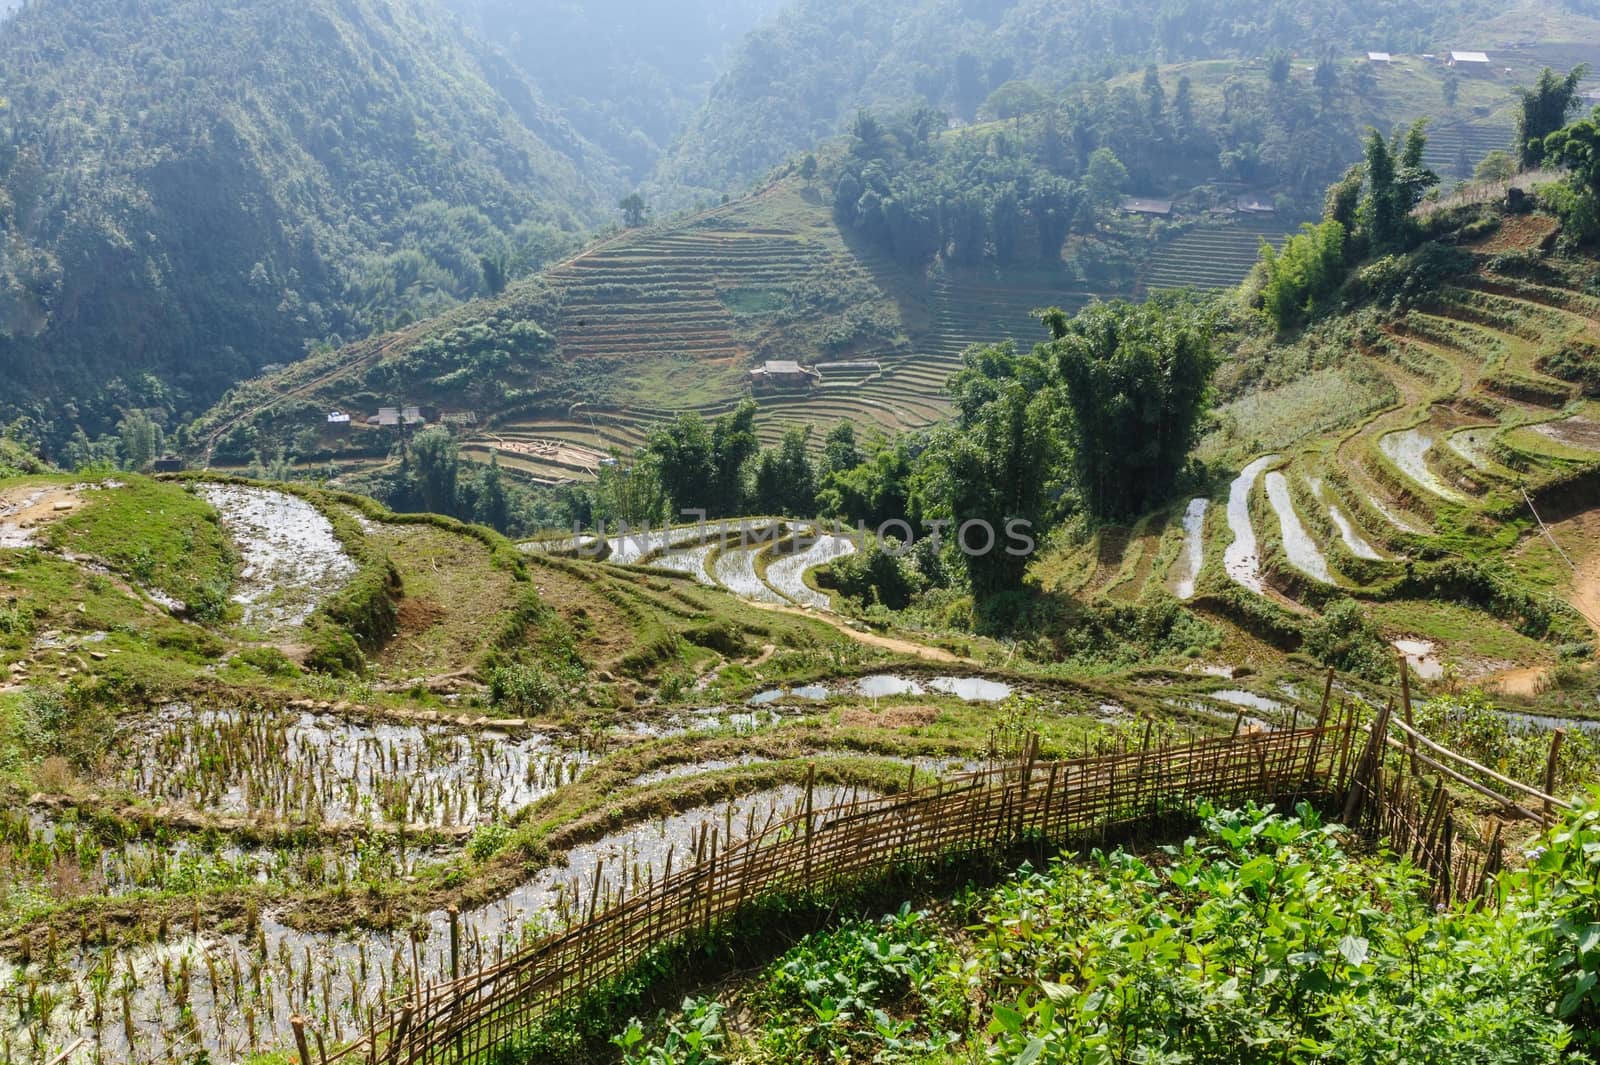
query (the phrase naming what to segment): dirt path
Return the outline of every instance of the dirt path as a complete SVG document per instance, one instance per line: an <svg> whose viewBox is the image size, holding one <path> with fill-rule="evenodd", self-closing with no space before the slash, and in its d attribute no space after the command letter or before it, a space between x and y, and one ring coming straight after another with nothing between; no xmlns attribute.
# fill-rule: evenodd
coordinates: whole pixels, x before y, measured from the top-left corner
<svg viewBox="0 0 1600 1065"><path fill-rule="evenodd" d="M1566 601L1584 618L1596 633L1600 635L1600 509L1595 509L1542 528L1536 527L1519 552L1538 544L1549 548L1553 542L1560 555L1560 559L1552 559L1552 564L1571 574L1565 592Z"/></svg>
<svg viewBox="0 0 1600 1065"><path fill-rule="evenodd" d="M29 484L17 486L0 493L0 547L20 548L31 545L35 529L76 509L82 503L75 487Z"/></svg>
<svg viewBox="0 0 1600 1065"><path fill-rule="evenodd" d="M842 619L795 607L745 601L750 605L759 609L811 619L828 625L853 640L861 644L933 662L981 666L976 660L955 655L941 649L911 641L855 629Z"/></svg>

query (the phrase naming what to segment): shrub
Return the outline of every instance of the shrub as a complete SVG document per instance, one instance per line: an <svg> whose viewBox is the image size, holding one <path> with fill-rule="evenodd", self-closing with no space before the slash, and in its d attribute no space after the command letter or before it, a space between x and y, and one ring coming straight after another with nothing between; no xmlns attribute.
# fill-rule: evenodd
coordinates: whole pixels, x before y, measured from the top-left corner
<svg viewBox="0 0 1600 1065"><path fill-rule="evenodd" d="M316 672L336 676L361 673L365 668L366 660L360 647L352 636L342 630L326 625L317 627L312 647L306 659L306 666Z"/></svg>
<svg viewBox="0 0 1600 1065"><path fill-rule="evenodd" d="M274 647L251 647L240 650L235 656L235 660L268 676L291 676L299 672L298 668L282 651Z"/></svg>
<svg viewBox="0 0 1600 1065"><path fill-rule="evenodd" d="M491 704L498 710L518 716L531 716L548 712L561 706L566 698L562 684L538 666L521 663L512 663L495 668L490 675L489 682Z"/></svg>

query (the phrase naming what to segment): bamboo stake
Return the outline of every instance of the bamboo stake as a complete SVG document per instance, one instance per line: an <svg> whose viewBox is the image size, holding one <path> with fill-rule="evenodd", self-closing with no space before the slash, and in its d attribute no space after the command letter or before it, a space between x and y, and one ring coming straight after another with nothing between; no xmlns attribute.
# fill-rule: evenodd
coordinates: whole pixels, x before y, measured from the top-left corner
<svg viewBox="0 0 1600 1065"><path fill-rule="evenodd" d="M1408 731L1407 747L1410 755L1410 765L1413 776L1421 775L1417 757L1414 721L1412 711L1409 680L1410 669L1408 661L1403 653L1399 657L1403 719Z"/></svg>
<svg viewBox="0 0 1600 1065"><path fill-rule="evenodd" d="M1553 732L1543 782L1543 789L1547 795L1554 795L1559 756L1566 734L1563 729L1557 728ZM1544 802L1543 811L1547 820L1553 820L1553 809L1551 801L1547 798Z"/></svg>

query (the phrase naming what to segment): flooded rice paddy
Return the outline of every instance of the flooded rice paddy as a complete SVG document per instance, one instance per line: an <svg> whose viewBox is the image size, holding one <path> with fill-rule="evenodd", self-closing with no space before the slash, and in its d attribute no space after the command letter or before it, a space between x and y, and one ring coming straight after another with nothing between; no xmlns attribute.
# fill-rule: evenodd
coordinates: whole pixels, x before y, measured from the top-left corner
<svg viewBox="0 0 1600 1065"><path fill-rule="evenodd" d="M1278 455L1260 457L1247 465L1231 484L1227 508L1227 520L1233 538L1224 555L1224 566L1229 577L1242 586L1259 594L1264 592L1265 588L1260 571L1259 549L1249 510L1249 498L1254 485L1268 467L1278 460Z"/></svg>
<svg viewBox="0 0 1600 1065"><path fill-rule="evenodd" d="M205 485L200 494L218 511L223 525L237 545L243 558L243 568L235 587L234 600L244 607L244 626L265 633L287 633L303 624L326 595L336 590L356 573L356 567L338 540L328 519L305 499L280 491L231 485Z"/></svg>
<svg viewBox="0 0 1600 1065"><path fill-rule="evenodd" d="M1194 596L1196 583L1203 561L1203 533L1205 517L1211 502L1203 497L1190 500L1182 519L1184 538L1182 548L1178 557L1172 568L1169 579L1172 592L1179 600L1188 600Z"/></svg>

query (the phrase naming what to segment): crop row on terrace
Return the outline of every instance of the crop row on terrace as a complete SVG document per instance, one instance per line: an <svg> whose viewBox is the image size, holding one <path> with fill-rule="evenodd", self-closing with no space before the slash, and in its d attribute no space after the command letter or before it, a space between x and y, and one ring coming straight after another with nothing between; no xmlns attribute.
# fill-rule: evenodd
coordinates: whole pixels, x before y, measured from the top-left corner
<svg viewBox="0 0 1600 1065"><path fill-rule="evenodd" d="M250 781L298 772L303 782L288 789L337 796L341 788L418 775L451 781L443 800L461 826L493 824L516 811L481 800L504 789L548 788L542 810L596 773L638 813L600 819L563 845L563 861L528 864L515 857L516 873L451 916L445 910L401 911L378 927L307 926L299 915L319 907L341 909L354 892L375 892L391 877L436 878L438 869L462 861L460 846L430 842L424 831L400 834L372 826L361 849L341 855L304 840L268 851L186 836L159 865L134 843L114 848L85 836L70 819L0 822L0 857L17 848L24 864L51 849L85 869L127 876L127 885L102 884L123 902L107 921L92 907L13 943L0 969L9 991L0 1002L0 1025L13 1061L40 1063L77 1035L91 1040L72 1061L158 1062L203 1052L224 1061L285 1044L296 1013L334 1040L353 1038L382 1004L420 983L504 957L532 937L683 863L713 826L725 842L782 819L806 794L792 782L827 753L829 722L838 712L853 723L832 742L867 743L874 714L829 709L848 690L916 697L921 715L941 713L930 706L1004 697L1010 686L971 678L868 677L859 681L761 697L761 710L696 706L638 729L617 725L618 758L582 756L569 775L531 784L521 750L543 741L484 728L464 734L448 726L420 725L401 740L358 720L238 708L189 715L179 708L134 726L149 757L132 754L126 784L160 801L176 779L199 801L240 809L232 797L278 792ZM866 783L982 763L982 747L884 734L874 741L906 752L887 759L845 754L813 796L819 806L866 792ZM189 912L157 896L139 894L172 889L244 893L237 920L221 921L211 898ZM321 750L340 753L339 773L323 773L327 759L301 759L290 732L303 727L328 734ZM253 885L290 898L274 908ZM520 789L515 802L539 803L534 792ZM959 720L983 721L978 705Z"/></svg>
<svg viewBox="0 0 1600 1065"><path fill-rule="evenodd" d="M1531 271L1515 258L1478 253L1472 272L1443 286L1430 302L1393 315L1336 366L1311 375L1322 395L1338 398L1331 419L1307 411L1278 426L1267 399L1299 404L1293 383L1264 391L1262 404L1235 400L1221 420L1233 447L1252 459L1226 497L1198 498L1166 515L1163 524L1099 537L1100 559L1056 566L1082 594L1127 599L1158 591L1191 597L1234 583L1293 612L1320 607L1340 595L1366 599L1389 626L1399 614L1383 608L1398 596L1426 595L1427 573L1437 572L1477 614L1476 640L1463 642L1459 618L1408 606L1416 645L1445 640L1471 674L1496 669L1497 653L1509 660L1548 662L1556 651L1522 634L1548 631L1547 641L1574 640L1588 632L1581 620L1538 590L1565 578L1543 576L1525 601L1511 573L1474 587L1471 563L1448 562L1463 553L1520 571L1516 542L1536 527L1521 492L1538 500L1547 485L1558 492L1571 476L1600 462L1600 408L1548 372L1553 351L1586 351L1600 336L1600 302L1582 292L1583 279L1565 276L1558 260ZM1263 456L1263 437L1277 446ZM1373 388L1350 387L1371 377Z"/></svg>

